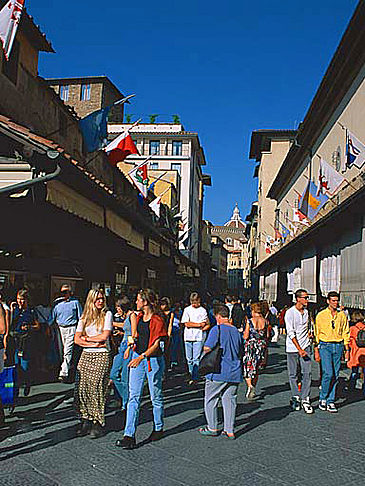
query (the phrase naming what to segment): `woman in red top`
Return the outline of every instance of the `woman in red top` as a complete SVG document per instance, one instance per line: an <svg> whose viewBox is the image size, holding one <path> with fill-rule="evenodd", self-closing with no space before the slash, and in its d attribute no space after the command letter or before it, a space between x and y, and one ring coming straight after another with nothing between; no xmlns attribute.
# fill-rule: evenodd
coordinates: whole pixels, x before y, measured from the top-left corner
<svg viewBox="0 0 365 486"><path fill-rule="evenodd" d="M359 347L357 341L358 336L359 332L365 330L365 325L364 320L365 318L363 313L359 311L354 311L351 316L351 319L354 325L350 327L350 357L347 363L347 365L352 371L350 379L350 389L354 390L356 386L356 382L359 375L360 368L362 368L362 372L364 373L365 361L365 347ZM364 396L365 394L365 382L362 389Z"/></svg>
<svg viewBox="0 0 365 486"><path fill-rule="evenodd" d="M158 302L153 291L149 289L139 291L137 295L136 303L139 314L137 320L137 329L132 329L132 336L134 338L132 359L129 365L130 369L129 386L129 398L127 406L126 423L123 439L117 440L116 445L125 449L133 449L136 445L135 436L142 393L145 378L147 378L153 409L154 428L147 441L156 441L162 438L163 432L163 404L162 381L165 365L163 354L163 342L167 337L167 332L164 320L158 312Z"/></svg>

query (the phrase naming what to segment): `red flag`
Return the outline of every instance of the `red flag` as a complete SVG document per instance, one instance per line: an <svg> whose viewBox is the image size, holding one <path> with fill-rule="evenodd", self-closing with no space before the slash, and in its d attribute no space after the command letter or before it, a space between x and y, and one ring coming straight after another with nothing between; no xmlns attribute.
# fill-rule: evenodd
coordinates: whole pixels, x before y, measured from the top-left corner
<svg viewBox="0 0 365 486"><path fill-rule="evenodd" d="M130 135L129 131L123 132L115 139L109 144L104 149L108 156L109 161L111 165L115 165L119 162L122 162L128 155L135 154L139 154L137 149Z"/></svg>

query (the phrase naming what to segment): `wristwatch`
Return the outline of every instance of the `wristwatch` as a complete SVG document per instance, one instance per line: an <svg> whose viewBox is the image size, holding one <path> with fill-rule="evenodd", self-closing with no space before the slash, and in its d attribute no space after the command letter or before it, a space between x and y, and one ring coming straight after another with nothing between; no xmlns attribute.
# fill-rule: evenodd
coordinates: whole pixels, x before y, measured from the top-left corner
<svg viewBox="0 0 365 486"><path fill-rule="evenodd" d="M147 358L146 354L144 353L143 353L140 355L144 357L142 358Z"/></svg>

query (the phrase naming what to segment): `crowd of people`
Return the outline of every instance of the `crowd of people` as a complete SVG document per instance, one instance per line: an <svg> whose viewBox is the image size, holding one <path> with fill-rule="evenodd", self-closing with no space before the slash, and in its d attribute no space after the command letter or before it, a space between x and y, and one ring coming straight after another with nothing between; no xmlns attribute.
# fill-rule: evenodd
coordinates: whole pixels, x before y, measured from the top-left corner
<svg viewBox="0 0 365 486"><path fill-rule="evenodd" d="M29 293L25 288L17 291L16 302L8 302L0 294L0 373L6 365L16 369L16 388L27 398L38 373L54 371L57 379L63 382L75 382L74 408L80 420L76 434L96 439L105 434L105 406L112 389L119 410L126 415L123 436L115 442L117 447L132 449L136 446L136 433L144 383L147 381L153 412L153 428L147 441L156 441L162 439L164 426L163 383L167 375L173 375L176 370L187 375L187 386L194 387L205 379L204 408L207 424L198 430L202 436L221 436L231 440L235 438L234 425L239 383L246 382L246 400L254 400L257 396L257 385L260 373L267 366L269 342L276 342L285 334L291 409L309 414L314 412L310 397L312 358L320 364L321 376L319 410L337 413L335 402L342 357L351 371L349 390L354 390L365 365L365 331L364 314L355 310L350 317L340 308L338 292L330 292L327 297L327 307L314 315L308 311L309 294L305 289L298 289L294 294L295 304L278 310L274 304L263 301L244 304L237 297L229 295L208 305L203 303L200 295L196 292L191 293L188 304L183 302L172 303L168 297L159 298L151 289L140 290L133 299L125 295L118 297L111 311L103 288L89 290L84 306L73 296L69 285L65 284L60 289L60 295L49 308L45 305L32 306ZM216 365L203 373L201 366L202 358L215 355ZM223 428L219 427L217 409L220 401L223 408ZM0 400L0 426L4 423L3 407Z"/></svg>

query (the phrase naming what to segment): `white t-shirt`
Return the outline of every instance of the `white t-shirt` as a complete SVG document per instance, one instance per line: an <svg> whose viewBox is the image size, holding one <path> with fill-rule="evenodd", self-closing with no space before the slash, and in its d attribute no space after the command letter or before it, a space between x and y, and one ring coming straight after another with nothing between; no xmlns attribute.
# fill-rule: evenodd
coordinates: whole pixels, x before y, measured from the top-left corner
<svg viewBox="0 0 365 486"><path fill-rule="evenodd" d="M103 329L98 330L94 322L90 324L90 325L86 327L85 331L88 336L91 337L101 334L104 331L112 331L113 325L113 316L111 311L107 311L105 317ZM88 348L87 346L82 348L87 352L105 352L106 350L110 350L109 340L106 340L105 346L97 348L93 347ZM80 318L77 328L76 327L76 332L83 332L83 323Z"/></svg>
<svg viewBox="0 0 365 486"><path fill-rule="evenodd" d="M286 352L298 352L292 340L293 337L296 337L301 348L306 349L310 344L308 320L309 319L308 310L306 309L303 310L303 314L294 306L293 306L285 312L285 322L287 335L286 340Z"/></svg>
<svg viewBox="0 0 365 486"><path fill-rule="evenodd" d="M184 309L183 315L181 321L183 324L188 322L201 323L207 321L208 317L207 313L204 307L200 306L201 307L196 308L191 305ZM200 329L196 328L186 328L185 326L184 333L184 341L204 341L207 334Z"/></svg>

